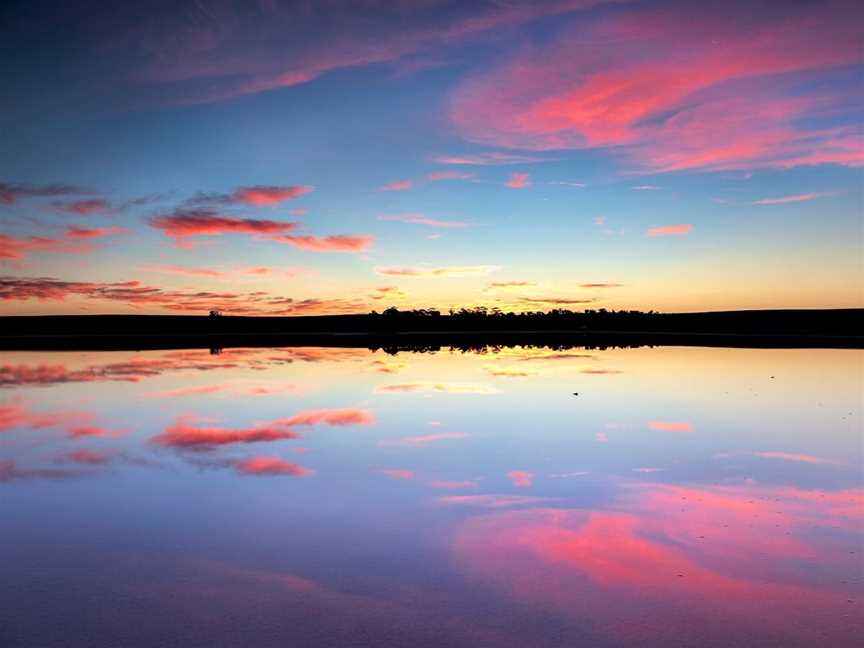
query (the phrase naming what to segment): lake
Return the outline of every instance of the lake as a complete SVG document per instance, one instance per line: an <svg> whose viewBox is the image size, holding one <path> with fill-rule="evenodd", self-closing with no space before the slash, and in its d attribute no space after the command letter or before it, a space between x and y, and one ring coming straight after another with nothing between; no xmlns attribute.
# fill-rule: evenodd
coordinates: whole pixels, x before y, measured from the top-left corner
<svg viewBox="0 0 864 648"><path fill-rule="evenodd" d="M619 349L510 348L389 354L354 348L282 348L133 352L3 353L0 359L0 550L0 646L12 647L413 646L549 647L662 646L864 646L864 480L862 474L862 403L864 352L853 350L779 350L659 347Z"/></svg>

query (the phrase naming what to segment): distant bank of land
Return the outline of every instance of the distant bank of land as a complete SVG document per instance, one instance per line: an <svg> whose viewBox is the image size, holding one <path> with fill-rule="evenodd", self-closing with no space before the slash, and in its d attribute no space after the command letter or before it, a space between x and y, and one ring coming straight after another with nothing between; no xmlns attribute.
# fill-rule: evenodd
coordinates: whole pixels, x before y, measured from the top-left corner
<svg viewBox="0 0 864 648"><path fill-rule="evenodd" d="M506 314L479 308L445 314L428 310L398 311L393 308L381 313L351 315L268 317L169 315L112 315L12 316L0 318L0 350L131 350L185 348L224 348L242 346L328 346L382 348L389 351L408 350L430 350L443 346L471 348L500 345L589 346L685 345L690 346L864 348L864 309L802 310L761 310L684 313L665 313L601 310L577 312L559 310L542 313Z"/></svg>

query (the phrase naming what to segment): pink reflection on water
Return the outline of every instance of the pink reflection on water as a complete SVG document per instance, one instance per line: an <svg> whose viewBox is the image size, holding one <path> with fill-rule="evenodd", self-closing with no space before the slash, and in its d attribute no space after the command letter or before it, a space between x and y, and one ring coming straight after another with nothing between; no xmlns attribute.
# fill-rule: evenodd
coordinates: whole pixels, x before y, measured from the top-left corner
<svg viewBox="0 0 864 648"><path fill-rule="evenodd" d="M861 598L849 575L860 569L864 490L810 491L795 488L695 487L634 484L626 486L620 499L608 510L545 508L499 511L469 518L453 539L453 550L460 566L472 577L529 606L543 608L572 622L593 624L609 639L647 645L687 644L732 645L754 636L767 637L781 645L807 645L817 641L840 646L864 630L860 619Z"/></svg>

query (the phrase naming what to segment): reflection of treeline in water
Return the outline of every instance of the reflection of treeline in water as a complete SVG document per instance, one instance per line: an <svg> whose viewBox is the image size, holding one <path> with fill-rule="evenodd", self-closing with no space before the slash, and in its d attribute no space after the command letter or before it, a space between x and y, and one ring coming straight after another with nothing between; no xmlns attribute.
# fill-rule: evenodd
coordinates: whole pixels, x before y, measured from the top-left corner
<svg viewBox="0 0 864 648"><path fill-rule="evenodd" d="M494 355L506 350L515 349L526 352L535 351L548 352L552 354L564 354L575 349L582 351L604 351L611 348L625 349L630 348L638 348L651 345L638 343L598 344L591 343L567 344L550 342L546 344L532 344L516 341L508 343L485 343L477 342L445 345L435 344L407 344L379 346L368 346L369 350L374 352L381 351L390 355L396 355L401 352L408 353L434 354L439 352L484 355Z"/></svg>

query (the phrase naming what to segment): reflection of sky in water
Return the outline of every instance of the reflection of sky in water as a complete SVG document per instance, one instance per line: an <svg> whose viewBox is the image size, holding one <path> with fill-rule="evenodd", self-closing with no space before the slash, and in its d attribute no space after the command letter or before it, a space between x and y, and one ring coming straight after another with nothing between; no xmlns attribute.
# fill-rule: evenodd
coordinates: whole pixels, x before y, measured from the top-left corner
<svg viewBox="0 0 864 648"><path fill-rule="evenodd" d="M14 646L292 645L555 646L592 645L857 645L862 633L862 353L857 351L682 349L595 350L504 350L496 354L387 355L354 349L282 349L64 354L6 353L0 362L0 482L4 576L0 584L0 644Z"/></svg>

